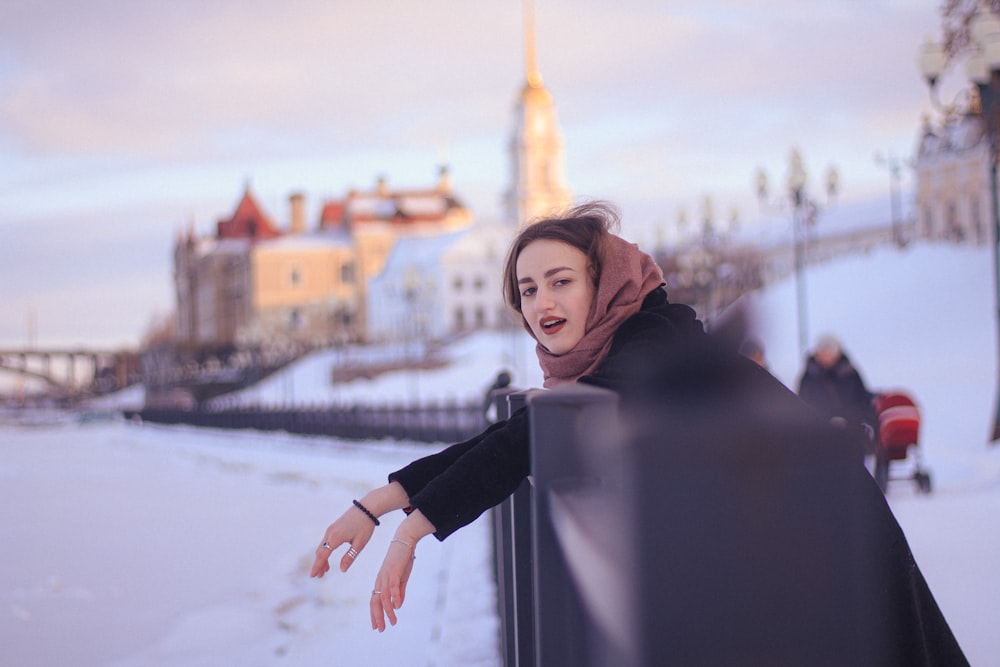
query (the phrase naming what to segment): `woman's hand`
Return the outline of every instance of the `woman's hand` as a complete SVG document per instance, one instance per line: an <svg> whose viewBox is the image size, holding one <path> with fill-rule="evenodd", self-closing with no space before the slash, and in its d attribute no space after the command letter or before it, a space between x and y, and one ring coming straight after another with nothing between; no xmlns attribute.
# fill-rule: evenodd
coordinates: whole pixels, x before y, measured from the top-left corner
<svg viewBox="0 0 1000 667"><path fill-rule="evenodd" d="M395 625L397 621L396 612L402 605L405 599L406 587L413 567L417 542L424 536L435 532L435 527L416 509L402 522L389 546L381 567L377 575L371 597L370 607L372 628L381 632L386 629L386 617L391 625Z"/></svg>
<svg viewBox="0 0 1000 667"><path fill-rule="evenodd" d="M371 538L375 527L373 519L360 509L352 505L333 523L327 528L320 545L316 549L314 562L310 573L310 577L321 577L330 570L329 559L335 549L346 543L351 546L340 559L340 571L346 572ZM360 504L378 517L394 509L400 509L409 506L408 496L402 486L395 481L370 492L363 497Z"/></svg>
<svg viewBox="0 0 1000 667"><path fill-rule="evenodd" d="M386 628L386 615L391 625L395 625L397 621L395 610L401 607L405 598L406 585L411 574L415 557L415 544L396 538L391 542L385 558L376 578L370 604L372 628L383 632Z"/></svg>
<svg viewBox="0 0 1000 667"><path fill-rule="evenodd" d="M371 538L376 524L360 510L352 506L333 523L327 529L320 545L316 550L315 559L310 573L310 577L322 577L330 570L329 559L334 551L343 544L347 543L351 546L340 559L340 571L346 572Z"/></svg>

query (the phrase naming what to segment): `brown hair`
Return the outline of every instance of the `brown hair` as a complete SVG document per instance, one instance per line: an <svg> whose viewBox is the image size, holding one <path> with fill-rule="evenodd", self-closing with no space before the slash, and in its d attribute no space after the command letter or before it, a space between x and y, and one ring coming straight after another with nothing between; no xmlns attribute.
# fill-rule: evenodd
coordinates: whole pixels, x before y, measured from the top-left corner
<svg viewBox="0 0 1000 667"><path fill-rule="evenodd" d="M563 242L583 252L588 257L588 266L595 289L601 277L603 240L610 234L618 231L620 220L617 209L609 203L597 201L579 205L559 215L540 219L521 230L513 242L508 252L503 273L503 295L505 302L517 312L521 312L521 296L516 273L516 263L521 252L531 243L538 240L551 240Z"/></svg>

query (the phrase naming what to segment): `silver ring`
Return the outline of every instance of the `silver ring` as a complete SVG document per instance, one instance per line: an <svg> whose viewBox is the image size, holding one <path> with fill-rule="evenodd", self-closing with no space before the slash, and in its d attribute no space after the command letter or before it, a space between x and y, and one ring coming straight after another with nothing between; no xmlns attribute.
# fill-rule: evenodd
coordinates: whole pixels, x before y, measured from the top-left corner
<svg viewBox="0 0 1000 667"><path fill-rule="evenodd" d="M328 542L324 541L321 546L322 547L331 551L335 550L333 548Z"/></svg>
<svg viewBox="0 0 1000 667"><path fill-rule="evenodd" d="M372 595L381 595L381 591L375 590L373 590L372 593Z"/></svg>
<svg viewBox="0 0 1000 667"><path fill-rule="evenodd" d="M354 559L358 556L358 552L352 547L347 551L346 555L352 559Z"/></svg>

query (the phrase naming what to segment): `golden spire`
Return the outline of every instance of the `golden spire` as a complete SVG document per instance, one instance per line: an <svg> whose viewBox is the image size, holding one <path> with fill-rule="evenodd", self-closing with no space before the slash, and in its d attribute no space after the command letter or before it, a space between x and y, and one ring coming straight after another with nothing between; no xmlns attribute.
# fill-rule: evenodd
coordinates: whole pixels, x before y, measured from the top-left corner
<svg viewBox="0 0 1000 667"><path fill-rule="evenodd" d="M532 0L524 0L525 42L525 52L527 79L528 85L533 88L541 88L543 84L542 76L537 67L535 37L534 17L533 4Z"/></svg>

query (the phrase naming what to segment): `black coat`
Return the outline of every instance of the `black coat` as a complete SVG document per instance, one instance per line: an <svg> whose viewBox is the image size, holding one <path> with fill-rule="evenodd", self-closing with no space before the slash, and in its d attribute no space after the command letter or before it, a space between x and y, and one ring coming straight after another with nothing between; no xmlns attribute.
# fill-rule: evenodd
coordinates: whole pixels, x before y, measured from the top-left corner
<svg viewBox="0 0 1000 667"><path fill-rule="evenodd" d="M442 539L476 519L482 512L498 504L514 492L529 472L530 456L527 411L522 409L507 420L493 425L482 433L467 441L453 445L440 452L420 459L389 475L389 480L399 482L407 492L413 508L417 508L437 527L436 538ZM645 298L641 311L622 323L615 335L608 356L594 374L579 381L614 390L624 390L643 361L662 352L663 347L706 338L702 325L688 306L668 303L665 290L657 289Z"/></svg>
<svg viewBox="0 0 1000 667"><path fill-rule="evenodd" d="M663 586L665 622L654 631L683 627L682 633L709 632L704 640L688 641L695 651L683 664L735 664L725 657L726 644L710 637L715 626L745 627L747 641L772 640L797 664L968 665L938 607L883 496L861 463L860 448L764 369L706 334L690 307L669 303L662 288L647 297L641 310L618 327L608 356L594 374L579 381L617 391L621 413L642 431L644 419L668 454L652 478L665 489L657 506L640 508L644 523L657 541L654 586ZM418 460L388 476L403 485L412 503L437 527L436 538L443 539L513 493L529 473L530 459L527 412L522 410L474 438ZM757 508L754 493L778 480L790 484L786 500ZM814 450L832 462L832 472L815 477L800 465ZM783 424L777 442L745 430L775 422ZM706 473L715 486L692 481L690 472ZM766 447L764 467L754 468L755 453ZM821 441L836 444L822 451L809 449ZM774 467L782 469L778 477L758 474ZM853 446L860 450L856 457L842 453Z"/></svg>
<svg viewBox="0 0 1000 667"><path fill-rule="evenodd" d="M828 418L842 417L852 426L867 424L875 428L877 421L872 401L874 394L867 389L859 372L846 355L842 353L838 361L828 368L820 364L814 356L810 356L799 382L798 395L807 403Z"/></svg>

